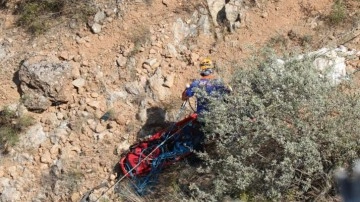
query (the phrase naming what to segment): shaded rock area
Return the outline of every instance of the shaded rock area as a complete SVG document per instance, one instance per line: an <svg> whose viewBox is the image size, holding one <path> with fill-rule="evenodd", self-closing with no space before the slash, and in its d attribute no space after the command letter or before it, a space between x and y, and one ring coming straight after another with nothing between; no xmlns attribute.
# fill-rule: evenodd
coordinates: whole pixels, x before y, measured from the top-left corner
<svg viewBox="0 0 360 202"><path fill-rule="evenodd" d="M234 30L240 28L242 20L245 15L246 8L244 3L243 0L226 0L228 1L220 0L207 0L207 2L212 19L214 25L217 26L223 26L227 28L230 32L234 32Z"/></svg>

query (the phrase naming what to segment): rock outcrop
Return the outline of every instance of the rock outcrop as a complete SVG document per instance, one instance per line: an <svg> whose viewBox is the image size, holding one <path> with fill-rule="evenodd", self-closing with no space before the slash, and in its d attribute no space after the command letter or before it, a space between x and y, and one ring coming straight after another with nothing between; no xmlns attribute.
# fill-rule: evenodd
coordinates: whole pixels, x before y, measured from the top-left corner
<svg viewBox="0 0 360 202"><path fill-rule="evenodd" d="M24 105L30 110L43 111L47 109L51 105L58 105L66 102L69 100L69 96L68 91L72 88L71 81L71 68L70 64L66 62L56 61L49 61L45 59L32 59L24 61L21 66L19 72L19 77Z"/></svg>
<svg viewBox="0 0 360 202"><path fill-rule="evenodd" d="M230 0L226 1L222 0L207 0L208 6L212 19L214 25L217 26L225 26L232 33L235 29L240 27L240 24L244 15L245 7L243 3L243 0Z"/></svg>

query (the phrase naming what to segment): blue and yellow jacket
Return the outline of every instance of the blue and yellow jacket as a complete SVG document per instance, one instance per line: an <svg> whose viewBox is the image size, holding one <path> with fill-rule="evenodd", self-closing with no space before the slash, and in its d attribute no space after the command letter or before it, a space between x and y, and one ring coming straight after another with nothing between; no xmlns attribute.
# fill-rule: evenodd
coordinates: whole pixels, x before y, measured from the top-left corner
<svg viewBox="0 0 360 202"><path fill-rule="evenodd" d="M230 90L226 88L226 87L223 82L219 79L213 79L212 77L208 76L207 77L203 77L200 79L195 80L191 83L189 87L187 87L183 93L183 99L185 99L191 97L195 95L196 89L203 90L207 93L207 95L211 96L215 95L216 96L222 95L230 92ZM196 111L198 114L202 112L207 109L208 101L209 100L205 98L200 96L197 96L197 107Z"/></svg>

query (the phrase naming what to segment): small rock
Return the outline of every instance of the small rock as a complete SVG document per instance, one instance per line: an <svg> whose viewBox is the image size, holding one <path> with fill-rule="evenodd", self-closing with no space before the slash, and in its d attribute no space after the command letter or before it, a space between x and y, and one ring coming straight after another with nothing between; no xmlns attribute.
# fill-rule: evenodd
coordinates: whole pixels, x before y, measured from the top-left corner
<svg viewBox="0 0 360 202"><path fill-rule="evenodd" d="M93 33L96 34L100 33L102 28L102 26L100 24L96 23L94 23L91 27Z"/></svg>
<svg viewBox="0 0 360 202"><path fill-rule="evenodd" d="M151 70L151 66L149 64L143 63L142 67L147 70L149 70L147 71Z"/></svg>
<svg viewBox="0 0 360 202"><path fill-rule="evenodd" d="M311 29L315 29L318 25L318 24L315 20L310 22L310 27Z"/></svg>
<svg viewBox="0 0 360 202"><path fill-rule="evenodd" d="M116 123L122 126L126 124L127 120L128 120L127 117L126 117L122 114L119 113L115 118Z"/></svg>
<svg viewBox="0 0 360 202"><path fill-rule="evenodd" d="M70 19L69 26L72 30L73 29L77 28L78 25L76 20L74 19L72 19L71 21Z"/></svg>
<svg viewBox="0 0 360 202"><path fill-rule="evenodd" d="M241 28L242 25L240 21L236 21L234 24L234 27L237 29Z"/></svg>
<svg viewBox="0 0 360 202"><path fill-rule="evenodd" d="M261 15L262 18L267 18L268 17L268 13L267 12L263 12Z"/></svg>
<svg viewBox="0 0 360 202"><path fill-rule="evenodd" d="M161 63L157 62L151 66L154 70L155 69L161 65L159 64Z"/></svg>
<svg viewBox="0 0 360 202"><path fill-rule="evenodd" d="M94 19L95 22L98 23L102 23L106 17L106 15L104 11L100 11L96 13Z"/></svg>
<svg viewBox="0 0 360 202"><path fill-rule="evenodd" d="M52 163L51 155L49 151L50 150L45 150L43 154L41 154L40 158L40 162L45 163L50 163L48 164Z"/></svg>
<svg viewBox="0 0 360 202"><path fill-rule="evenodd" d="M97 141L98 140L102 140L106 138L106 137L111 138L112 136L112 134L106 131L105 131L101 133L98 133L96 136Z"/></svg>
<svg viewBox="0 0 360 202"><path fill-rule="evenodd" d="M75 40L77 44L81 44L85 43L85 39L82 38L78 36L75 38Z"/></svg>
<svg viewBox="0 0 360 202"><path fill-rule="evenodd" d="M69 53L66 51L62 51L59 55L60 58L64 60L68 60L69 58Z"/></svg>
<svg viewBox="0 0 360 202"><path fill-rule="evenodd" d="M152 54L156 54L158 52L154 49L150 49L149 53Z"/></svg>
<svg viewBox="0 0 360 202"><path fill-rule="evenodd" d="M72 194L71 197L71 201L74 202L78 202L80 199L80 194L76 192Z"/></svg>
<svg viewBox="0 0 360 202"><path fill-rule="evenodd" d="M60 146L58 145L53 145L50 150L50 153L51 157L55 157L59 154L60 148Z"/></svg>
<svg viewBox="0 0 360 202"><path fill-rule="evenodd" d="M114 15L115 13L113 9L107 9L104 11L106 15L107 16L109 17Z"/></svg>
<svg viewBox="0 0 360 202"><path fill-rule="evenodd" d="M90 123L88 119L88 122L87 122L89 126L90 129L94 131L96 130L96 125L95 121L91 120L91 122Z"/></svg>
<svg viewBox="0 0 360 202"><path fill-rule="evenodd" d="M62 120L64 117L64 116L61 112L57 112L57 114L56 115L58 120Z"/></svg>
<svg viewBox="0 0 360 202"><path fill-rule="evenodd" d="M169 1L167 0L162 0L163 5L165 5L167 7L169 3Z"/></svg>
<svg viewBox="0 0 360 202"><path fill-rule="evenodd" d="M157 59L155 58L151 58L147 60L143 63L150 65L151 67L155 64L157 63Z"/></svg>
<svg viewBox="0 0 360 202"><path fill-rule="evenodd" d="M95 98L99 97L99 94L95 92L93 92L89 95L93 98Z"/></svg>
<svg viewBox="0 0 360 202"><path fill-rule="evenodd" d="M77 56L74 56L73 60L75 61L73 62L80 62L82 57L79 55L75 55Z"/></svg>
<svg viewBox="0 0 360 202"><path fill-rule="evenodd" d="M143 92L142 86L140 86L138 82L133 82L125 84L125 89L129 94L138 95L142 92Z"/></svg>
<svg viewBox="0 0 360 202"><path fill-rule="evenodd" d="M119 154L123 153L125 150L129 149L130 145L127 141L122 141L118 146L116 149L116 152Z"/></svg>
<svg viewBox="0 0 360 202"><path fill-rule="evenodd" d="M112 174L110 176L110 180L115 180L116 179L116 175Z"/></svg>
<svg viewBox="0 0 360 202"><path fill-rule="evenodd" d="M156 35L152 35L151 34L150 39L153 43L152 42L152 46L153 44L156 40Z"/></svg>
<svg viewBox="0 0 360 202"><path fill-rule="evenodd" d="M100 119L104 113L99 109L96 109L94 114L97 119Z"/></svg>
<svg viewBox="0 0 360 202"><path fill-rule="evenodd" d="M75 80L71 83L75 86L75 87L80 88L84 86L85 84L85 79L81 78L79 78Z"/></svg>
<svg viewBox="0 0 360 202"><path fill-rule="evenodd" d="M330 40L335 40L337 38L333 35L331 34L328 36Z"/></svg>
<svg viewBox="0 0 360 202"><path fill-rule="evenodd" d="M111 94L111 99L116 99L114 100L118 99L122 99L125 100L127 98L128 94L126 91L121 90L119 91L113 91Z"/></svg>
<svg viewBox="0 0 360 202"><path fill-rule="evenodd" d="M127 62L127 58L121 55L116 59L116 61L117 65L121 67L124 67L125 66Z"/></svg>
<svg viewBox="0 0 360 202"><path fill-rule="evenodd" d="M79 63L75 63L71 66L73 66L72 73L71 71L72 77L76 79L80 77L80 64Z"/></svg>
<svg viewBox="0 0 360 202"><path fill-rule="evenodd" d="M91 101L87 103L88 105L94 109L99 109L100 107L100 102L98 101Z"/></svg>

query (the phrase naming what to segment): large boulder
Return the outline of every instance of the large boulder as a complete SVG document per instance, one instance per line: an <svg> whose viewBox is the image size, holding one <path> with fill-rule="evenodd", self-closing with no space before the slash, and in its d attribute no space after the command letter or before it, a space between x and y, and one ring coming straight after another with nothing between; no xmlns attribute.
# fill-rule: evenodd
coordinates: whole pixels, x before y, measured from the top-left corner
<svg viewBox="0 0 360 202"><path fill-rule="evenodd" d="M71 82L71 75L72 69L70 64L66 62L62 61L50 61L44 58L35 58L24 61L22 64L19 71L19 77L21 90L23 94L22 96L25 106L30 110L45 111L51 104L58 105L62 103L66 103L69 99L69 93L72 87Z"/></svg>
<svg viewBox="0 0 360 202"><path fill-rule="evenodd" d="M173 29L174 39L175 44L177 45L183 41L186 37L190 35L190 29L189 25L188 25L180 18L179 17L173 25Z"/></svg>
<svg viewBox="0 0 360 202"><path fill-rule="evenodd" d="M203 35L207 35L211 36L211 26L209 18L208 12L205 8L201 8L200 6L199 11L199 20L197 22L197 27L199 30L199 32L205 34Z"/></svg>
<svg viewBox="0 0 360 202"><path fill-rule="evenodd" d="M160 68L158 68L153 76L148 79L148 84L150 89L152 93L152 96L155 101L160 101L162 102L167 101L170 96L171 92L169 91L168 87L164 86L164 81L165 83L164 77Z"/></svg>
<svg viewBox="0 0 360 202"><path fill-rule="evenodd" d="M218 19L220 18L224 18L225 16L225 6L226 2L223 0L207 0L207 4L210 12L210 14L213 20L214 25L216 26L220 25L218 23Z"/></svg>
<svg viewBox="0 0 360 202"><path fill-rule="evenodd" d="M226 18L228 22L227 26L230 31L233 32L234 30L235 29L240 27L240 24L242 20L244 8L243 7L243 0L230 0L225 6L225 10Z"/></svg>
<svg viewBox="0 0 360 202"><path fill-rule="evenodd" d="M208 7L214 24L216 26L226 26L231 32L236 28L240 27L241 18L245 9L244 8L243 0L230 0L226 1L222 0L207 0Z"/></svg>

